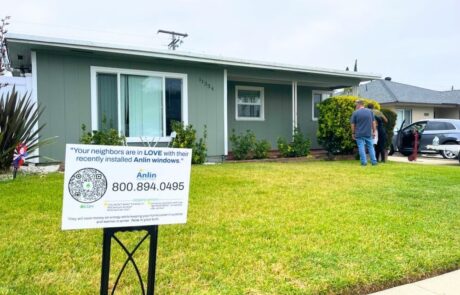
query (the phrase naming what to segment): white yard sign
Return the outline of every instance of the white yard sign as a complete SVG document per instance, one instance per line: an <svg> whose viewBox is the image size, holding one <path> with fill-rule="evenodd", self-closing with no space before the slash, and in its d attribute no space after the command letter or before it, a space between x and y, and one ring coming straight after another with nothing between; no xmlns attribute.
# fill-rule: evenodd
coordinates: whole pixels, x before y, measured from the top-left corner
<svg viewBox="0 0 460 295"><path fill-rule="evenodd" d="M191 149L158 148L69 144L66 148L62 225L62 230L77 229L100 228L186 223L190 180L191 162Z"/></svg>

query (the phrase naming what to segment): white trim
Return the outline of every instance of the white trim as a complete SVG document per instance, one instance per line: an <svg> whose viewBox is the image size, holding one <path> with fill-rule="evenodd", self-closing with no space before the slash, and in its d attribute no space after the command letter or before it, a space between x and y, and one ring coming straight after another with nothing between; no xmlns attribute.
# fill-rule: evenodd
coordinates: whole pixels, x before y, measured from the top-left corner
<svg viewBox="0 0 460 295"><path fill-rule="evenodd" d="M333 93L332 91L318 90L313 90L312 93L312 98L311 96L312 102L312 121L316 121L319 119L315 117L314 116L314 106L315 108L314 99L314 95L316 94L320 94L321 96L321 101L325 100L327 98L331 97ZM325 95L328 95L326 98Z"/></svg>
<svg viewBox="0 0 460 295"><path fill-rule="evenodd" d="M117 102L118 104L117 109L118 117L117 115L118 123L118 127L119 133L121 133L122 127L122 119L124 114L121 113L121 74L119 73L117 73Z"/></svg>
<svg viewBox="0 0 460 295"><path fill-rule="evenodd" d="M90 66L91 82L91 130L98 130L98 115L97 92L97 74L100 73L117 74L117 80L118 106L119 130L121 130L120 125L122 121L120 116L123 116L120 112L121 107L121 95L120 78L121 74L132 75L149 76L162 77L163 91L162 98L163 104L162 108L163 132L162 136L166 137L166 110L165 99L166 101L165 92L166 92L165 85L165 78L173 78L182 79L182 98L181 100L182 120L186 126L188 123L188 99L187 74L179 73L163 72L117 68ZM131 138L127 138L127 142L139 142L139 137L133 137Z"/></svg>
<svg viewBox="0 0 460 295"><path fill-rule="evenodd" d="M98 130L99 126L98 125L98 114L97 93L97 68L91 66L90 68L90 72L91 78L90 76L91 83L90 81L91 95L91 127L89 131L91 132L93 130Z"/></svg>
<svg viewBox="0 0 460 295"><path fill-rule="evenodd" d="M334 76L356 78L364 81L380 79L381 75L366 73L360 73L349 71L321 68L300 66L285 64L256 61L200 54L183 52L173 52L154 48L138 47L77 40L18 34L13 34L9 33L7 38L7 42L14 43L51 46L56 47L106 52L152 57L177 60L198 62L223 65L232 66L237 66L250 68L269 69L292 72L296 72L318 74L324 74Z"/></svg>
<svg viewBox="0 0 460 295"><path fill-rule="evenodd" d="M294 135L294 131L295 129L298 125L298 116L297 107L298 109L297 100L298 100L297 93L297 81L292 81L292 90L291 88L292 96L292 132Z"/></svg>
<svg viewBox="0 0 460 295"><path fill-rule="evenodd" d="M238 121L263 121L265 120L264 113L264 87L248 86L236 85L235 88L235 120ZM260 117L240 117L238 114L238 91L240 90L253 90L260 91L260 101L261 99L260 108ZM259 104L255 104L253 105L257 105Z"/></svg>
<svg viewBox="0 0 460 295"><path fill-rule="evenodd" d="M188 76L185 74L182 78L182 113L181 111L182 119L182 120L185 126L189 124L189 120L188 113L189 112L188 107Z"/></svg>
<svg viewBox="0 0 460 295"><path fill-rule="evenodd" d="M165 137L166 137L166 85L165 81L166 79L164 75L162 78L162 89L163 87L162 96L162 113L163 131L162 136ZM182 105L182 102L181 103Z"/></svg>
<svg viewBox="0 0 460 295"><path fill-rule="evenodd" d="M227 106L228 96L227 89L228 91L227 69L224 69L224 95L224 155L227 156L228 154L228 121Z"/></svg>
<svg viewBox="0 0 460 295"><path fill-rule="evenodd" d="M37 62L37 58L36 51L31 51L31 65L32 79L31 100L32 103L36 103L35 104L38 109L38 91L37 87L38 83ZM39 156L39 147L37 147L35 151L30 155L32 156ZM39 161L39 157L37 157L33 159L30 161L37 164ZM33 129L34 133L39 127L37 122L34 127ZM39 134L36 135L39 136Z"/></svg>

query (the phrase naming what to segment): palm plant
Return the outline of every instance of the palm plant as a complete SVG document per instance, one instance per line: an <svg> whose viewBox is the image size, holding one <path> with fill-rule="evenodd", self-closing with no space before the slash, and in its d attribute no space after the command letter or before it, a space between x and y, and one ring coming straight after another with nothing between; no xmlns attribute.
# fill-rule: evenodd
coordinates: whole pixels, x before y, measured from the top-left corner
<svg viewBox="0 0 460 295"><path fill-rule="evenodd" d="M30 95L25 94L21 98L14 87L11 92L1 96L0 101L0 172L6 172L11 166L15 149L18 144L23 143L27 145L29 154L38 148L43 142L39 142L39 132L43 129L44 124L36 128L39 119L43 112L43 108L36 105L31 99Z"/></svg>

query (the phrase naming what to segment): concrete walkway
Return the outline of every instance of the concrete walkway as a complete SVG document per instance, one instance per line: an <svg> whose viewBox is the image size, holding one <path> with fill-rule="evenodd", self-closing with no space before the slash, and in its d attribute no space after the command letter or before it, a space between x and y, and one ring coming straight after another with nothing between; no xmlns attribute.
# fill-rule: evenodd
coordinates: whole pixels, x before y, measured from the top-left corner
<svg viewBox="0 0 460 295"><path fill-rule="evenodd" d="M388 161L399 162L417 164L439 165L459 165L459 163L458 159L452 160L442 158L442 156L420 156L419 154L416 161L409 161L407 157L401 156L388 156Z"/></svg>
<svg viewBox="0 0 460 295"><path fill-rule="evenodd" d="M438 276L413 283L400 286L389 289L375 293L371 293L374 295L438 295L460 295L460 270L455 271Z"/></svg>

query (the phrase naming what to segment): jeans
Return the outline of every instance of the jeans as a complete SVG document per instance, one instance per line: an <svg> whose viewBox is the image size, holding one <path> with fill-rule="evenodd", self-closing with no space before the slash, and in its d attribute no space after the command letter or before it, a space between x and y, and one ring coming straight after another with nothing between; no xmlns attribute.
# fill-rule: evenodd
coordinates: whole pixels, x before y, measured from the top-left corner
<svg viewBox="0 0 460 295"><path fill-rule="evenodd" d="M376 165L377 164L377 160L375 154L375 150L374 150L372 137L358 137L357 136L356 141L358 148L360 159L361 165L367 165L367 159L365 149L366 145L369 152L370 158L372 165Z"/></svg>

